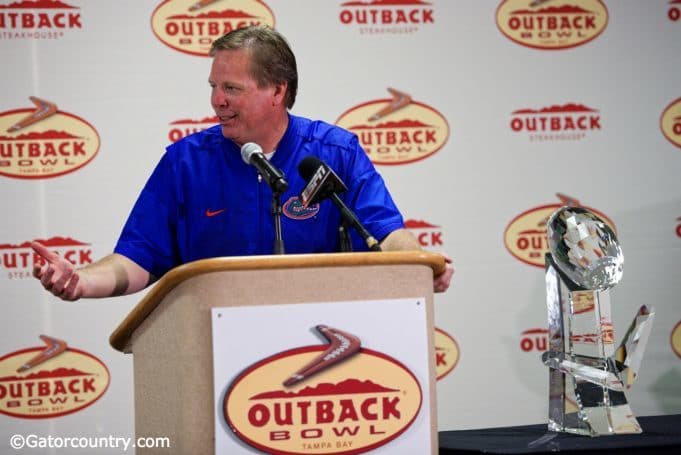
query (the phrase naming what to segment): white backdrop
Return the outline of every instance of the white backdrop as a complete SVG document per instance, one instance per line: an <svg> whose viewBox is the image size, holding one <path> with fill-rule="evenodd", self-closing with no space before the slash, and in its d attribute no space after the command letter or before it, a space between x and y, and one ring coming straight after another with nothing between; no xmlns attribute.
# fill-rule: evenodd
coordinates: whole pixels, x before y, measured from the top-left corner
<svg viewBox="0 0 681 455"><path fill-rule="evenodd" d="M594 14L607 19L597 30L570 29L563 47L511 40L501 29L511 21L506 9L529 9L530 1L455 0L346 2L337 0L218 0L206 9L251 11L261 22L271 21L289 40L299 62L300 92L293 113L333 122L360 105L390 98L387 88L395 88L445 118L449 137L436 136L439 149L416 161L378 166L406 218L427 249L447 251L454 259L456 274L450 292L436 297L436 326L454 339L456 367L438 381L439 428L443 430L539 423L547 420L547 371L540 361L546 323L543 268L516 257L517 236L506 235L513 221L520 218L525 229L542 231L532 214L544 206L561 206L560 193L607 216L615 224L625 257L624 279L612 292L615 338L618 343L640 304L654 304L658 312L639 381L628 395L636 415L681 413L681 88L681 3L665 0L640 1L552 0L535 8L563 7L565 17ZM0 380L16 373L5 368L18 351L43 346L39 334L51 335L100 360L108 367L110 383L99 399L75 413L51 417L29 403L28 391L17 399L33 418L0 415L0 453L8 453L11 434L134 436L132 358L111 349L107 337L143 295L64 304L46 293L30 276L32 258L26 242L40 238L81 265L111 252L127 214L175 128L194 130L209 125L212 116L207 79L211 59L164 44L164 28L154 29L152 18L161 0L0 1L0 57L4 90L0 94L1 275L3 336L0 340ZM65 155L54 154L59 166L33 166L39 159L19 155L19 142L61 144L65 139L18 138L20 134L43 131L39 124L11 133L8 128L35 108L29 96L57 104L58 111L48 129L66 131L82 142L88 162L76 170ZM547 131L515 131L511 125L549 117ZM557 30L536 28L517 31L553 39ZM163 6L186 12L192 0L172 0ZM585 129L568 129L583 116L594 118ZM0 386L0 411L9 403ZM560 128L552 130L550 118L559 118ZM582 44L580 33L595 35ZM561 15L545 8L545 16ZM82 128L91 124L96 135Z"/></svg>

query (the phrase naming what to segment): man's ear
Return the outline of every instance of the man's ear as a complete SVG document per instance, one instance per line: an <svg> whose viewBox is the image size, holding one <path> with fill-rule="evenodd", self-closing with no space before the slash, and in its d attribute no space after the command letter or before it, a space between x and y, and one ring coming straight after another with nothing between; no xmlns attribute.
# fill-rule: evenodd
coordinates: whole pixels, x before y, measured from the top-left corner
<svg viewBox="0 0 681 455"><path fill-rule="evenodd" d="M285 100L288 86L287 82L282 83L274 85L274 88L272 101L273 105L285 104Z"/></svg>

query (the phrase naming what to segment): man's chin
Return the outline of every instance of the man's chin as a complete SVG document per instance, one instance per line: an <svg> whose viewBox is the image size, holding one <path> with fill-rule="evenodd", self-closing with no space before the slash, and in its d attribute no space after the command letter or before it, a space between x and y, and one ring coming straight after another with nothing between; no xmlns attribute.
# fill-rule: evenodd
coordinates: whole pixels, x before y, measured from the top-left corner
<svg viewBox="0 0 681 455"><path fill-rule="evenodd" d="M240 145L240 141L238 139L237 134L234 128L228 127L224 125L222 125L221 132L222 130L222 135L227 139L231 140L239 145Z"/></svg>

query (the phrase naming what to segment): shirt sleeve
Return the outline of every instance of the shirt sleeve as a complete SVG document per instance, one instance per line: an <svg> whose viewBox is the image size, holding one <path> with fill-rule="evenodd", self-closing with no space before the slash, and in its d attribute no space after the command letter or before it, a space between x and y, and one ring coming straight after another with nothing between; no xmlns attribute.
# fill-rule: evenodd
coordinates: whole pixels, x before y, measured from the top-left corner
<svg viewBox="0 0 681 455"><path fill-rule="evenodd" d="M391 232L404 227L403 218L392 197L382 177L378 172L361 146L356 136L353 136L350 145L352 152L348 154L349 161L344 166L349 175L345 181L348 191L345 195L345 202L353 211L370 234L380 242ZM367 250L366 243L358 236L353 236L353 248L360 250Z"/></svg>
<svg viewBox="0 0 681 455"><path fill-rule="evenodd" d="M156 277L160 277L173 267L179 264L176 242L177 216L179 206L177 198L175 170L169 151L165 153L145 185L131 211L114 250L117 253L127 257Z"/></svg>

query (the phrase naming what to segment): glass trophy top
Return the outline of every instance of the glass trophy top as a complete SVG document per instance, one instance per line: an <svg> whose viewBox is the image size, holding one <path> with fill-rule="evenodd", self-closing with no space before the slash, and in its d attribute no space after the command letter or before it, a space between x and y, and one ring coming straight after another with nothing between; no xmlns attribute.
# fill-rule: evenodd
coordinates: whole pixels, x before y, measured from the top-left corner
<svg viewBox="0 0 681 455"><path fill-rule="evenodd" d="M571 280L580 287L591 290L606 290L616 285L622 277L623 255L618 241L613 231L606 223L593 213L581 207L570 207L566 206L559 209L551 215L547 223L547 233L549 250L558 268Z"/></svg>

